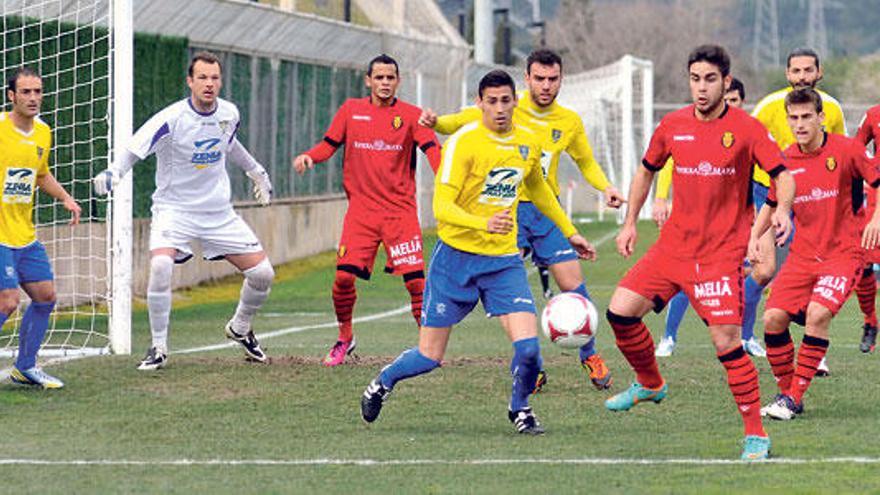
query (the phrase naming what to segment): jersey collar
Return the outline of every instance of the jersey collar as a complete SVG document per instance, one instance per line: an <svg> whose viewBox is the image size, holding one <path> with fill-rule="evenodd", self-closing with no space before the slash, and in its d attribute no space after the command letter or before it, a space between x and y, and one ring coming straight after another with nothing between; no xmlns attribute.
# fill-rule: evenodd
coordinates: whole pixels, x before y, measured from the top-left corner
<svg viewBox="0 0 880 495"><path fill-rule="evenodd" d="M558 104L556 100L546 107L540 107L534 103L528 90L523 90L518 93L518 106L521 109L526 111L530 114L537 117L543 117L548 115L554 111Z"/></svg>
<svg viewBox="0 0 880 495"><path fill-rule="evenodd" d="M214 109L208 112L202 112L195 108L192 102L192 98L191 96L186 99L189 106L194 112L201 116L205 117L213 115L217 110L220 105L215 103Z"/></svg>

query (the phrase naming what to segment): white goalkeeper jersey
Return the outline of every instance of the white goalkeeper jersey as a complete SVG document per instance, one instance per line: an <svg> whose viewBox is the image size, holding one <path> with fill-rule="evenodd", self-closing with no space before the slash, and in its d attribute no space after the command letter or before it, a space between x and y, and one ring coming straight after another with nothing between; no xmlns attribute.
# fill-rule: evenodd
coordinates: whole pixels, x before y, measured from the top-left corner
<svg viewBox="0 0 880 495"><path fill-rule="evenodd" d="M154 152L157 158L155 178L156 188L152 196L153 207L172 210L204 212L232 209L230 181L226 168L227 151L236 135L240 118L238 108L231 102L218 98L215 110L208 113L200 113L192 105L191 100L187 98L170 105L149 119L133 136L127 149L142 160Z"/></svg>

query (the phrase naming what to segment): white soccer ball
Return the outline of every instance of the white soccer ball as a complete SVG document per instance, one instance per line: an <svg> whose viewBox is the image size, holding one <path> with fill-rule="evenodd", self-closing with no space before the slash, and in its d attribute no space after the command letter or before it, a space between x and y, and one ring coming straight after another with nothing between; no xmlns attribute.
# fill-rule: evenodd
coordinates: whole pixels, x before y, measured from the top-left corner
<svg viewBox="0 0 880 495"><path fill-rule="evenodd" d="M565 292L555 296L549 300L542 313L541 323L544 334L554 343L564 348L578 348L588 343L594 338L598 325L598 315L595 306L587 299L577 293Z"/></svg>

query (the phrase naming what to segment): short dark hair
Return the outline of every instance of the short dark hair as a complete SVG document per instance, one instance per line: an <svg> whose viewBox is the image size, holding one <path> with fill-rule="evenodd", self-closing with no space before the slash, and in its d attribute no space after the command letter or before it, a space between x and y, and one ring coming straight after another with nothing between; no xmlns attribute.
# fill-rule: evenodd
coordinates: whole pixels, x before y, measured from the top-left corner
<svg viewBox="0 0 880 495"><path fill-rule="evenodd" d="M531 67L535 62L541 65L552 66L558 63L561 71L563 66L561 56L553 50L547 49L537 49L539 50L532 51L527 58L526 63L526 71L529 75Z"/></svg>
<svg viewBox="0 0 880 495"><path fill-rule="evenodd" d="M194 73L194 67L196 63L200 61L209 64L217 64L220 68L222 74L222 64L218 56L212 52L206 51L197 51L193 56L188 67L188 74L191 78Z"/></svg>
<svg viewBox="0 0 880 495"><path fill-rule="evenodd" d="M738 91L740 98L744 101L746 97L744 85L740 80L736 78L732 78L731 83L727 91Z"/></svg>
<svg viewBox="0 0 880 495"><path fill-rule="evenodd" d="M395 69L395 73L399 76L399 67L397 61L389 55L382 53L371 60L368 65L367 75L370 76L372 75L372 71L375 64L384 64L393 65Z"/></svg>
<svg viewBox="0 0 880 495"><path fill-rule="evenodd" d="M698 46L688 55L688 71L694 63L701 62L706 62L716 66L720 71L723 77L729 76L730 70L730 57L724 48L718 45L707 44Z"/></svg>
<svg viewBox="0 0 880 495"><path fill-rule="evenodd" d="M8 79L7 84L8 82L7 89L15 93L17 80L21 77L35 77L40 78L39 74L33 68L26 66L22 66L15 69Z"/></svg>
<svg viewBox="0 0 880 495"><path fill-rule="evenodd" d="M820 61L819 56L816 51L811 48L807 47L799 47L790 52L787 58L786 68L790 67L791 60L796 57L811 57L814 59L817 69L820 65Z"/></svg>
<svg viewBox="0 0 880 495"><path fill-rule="evenodd" d="M485 89L490 88L494 88L507 86L510 87L512 92L516 92L515 84L513 78L504 70L497 69L489 72L483 76L479 82L478 91L479 97L482 98Z"/></svg>
<svg viewBox="0 0 880 495"><path fill-rule="evenodd" d="M785 98L785 103L786 111L788 111L790 105L812 103L817 113L821 113L823 110L823 104L821 96L814 88L803 88L801 89L795 89L788 93Z"/></svg>

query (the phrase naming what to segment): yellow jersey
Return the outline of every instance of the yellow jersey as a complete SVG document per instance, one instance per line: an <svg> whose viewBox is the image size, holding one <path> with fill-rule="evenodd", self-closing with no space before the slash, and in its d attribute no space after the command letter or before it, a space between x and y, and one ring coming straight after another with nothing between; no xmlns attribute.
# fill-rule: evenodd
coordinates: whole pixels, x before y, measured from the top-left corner
<svg viewBox="0 0 880 495"><path fill-rule="evenodd" d="M787 117L784 102L786 95L793 90L789 87L771 93L758 102L752 113L768 130L776 142L783 151L796 141L787 121ZM827 132L846 136L845 118L840 103L834 98L823 91L817 90L822 98L825 117L824 126ZM753 180L769 188L770 182L769 175L758 167L755 167Z"/></svg>
<svg viewBox="0 0 880 495"><path fill-rule="evenodd" d="M557 175L560 158L563 151L569 154L579 168L586 181L598 190L603 191L611 184L595 159L580 116L575 112L554 101L550 106L542 108L534 104L527 90L518 92L518 100L513 119L514 125L525 126L535 131L541 150L541 165L544 176L556 196L561 194ZM471 105L454 114L440 116L435 127L436 131L442 134L451 134L467 123L480 120L482 116L480 109Z"/></svg>
<svg viewBox="0 0 880 495"><path fill-rule="evenodd" d="M498 211L509 210L515 223L517 206L526 189L537 207L569 237L577 232L559 205L552 191L543 177L540 161L541 151L534 132L522 126L515 126L505 134L494 133L479 121L465 125L452 135L443 146L441 164L436 174L433 207L437 223L438 237L448 245L465 252L491 256L518 255L516 227L506 234L488 233L488 220Z"/></svg>
<svg viewBox="0 0 880 495"><path fill-rule="evenodd" d="M14 125L7 113L1 113L0 118L0 176L4 177L2 201L0 201L0 245L15 248L25 247L36 240L33 212L37 178L49 172L48 162L51 145L51 131L48 125L38 118L34 118L34 128L28 133L23 132Z"/></svg>

